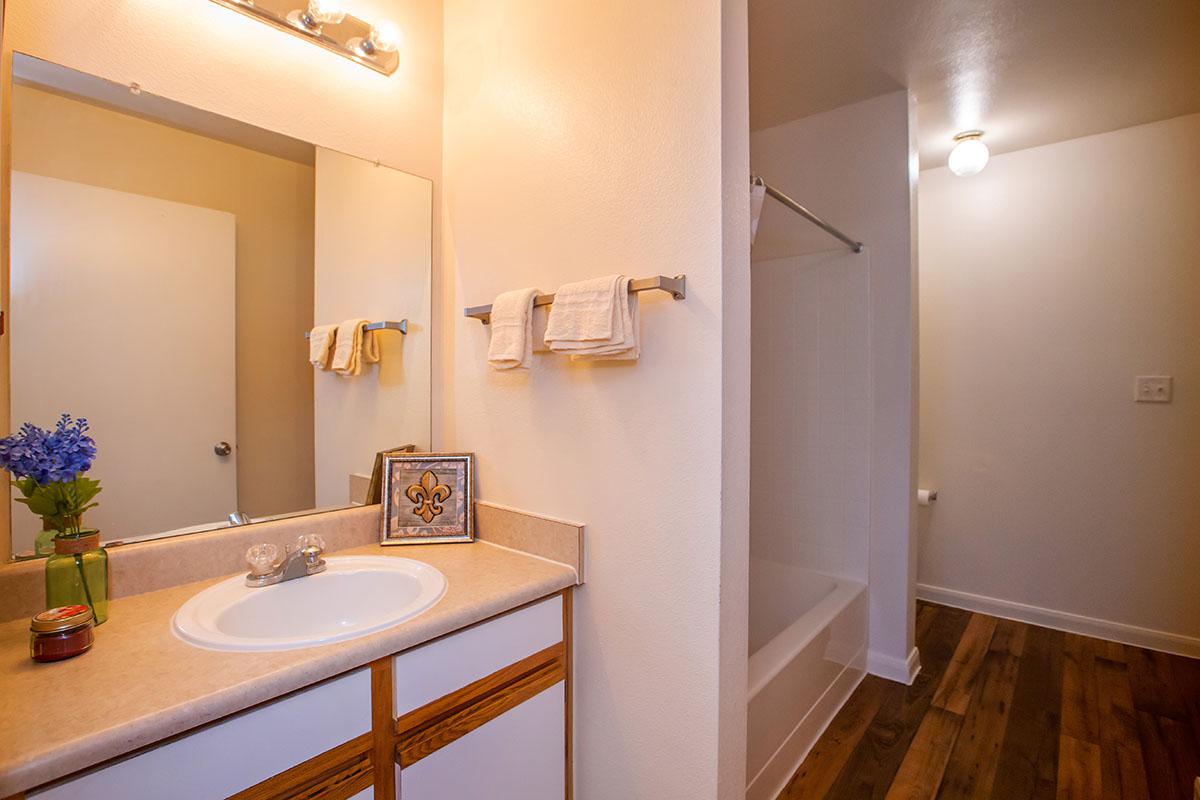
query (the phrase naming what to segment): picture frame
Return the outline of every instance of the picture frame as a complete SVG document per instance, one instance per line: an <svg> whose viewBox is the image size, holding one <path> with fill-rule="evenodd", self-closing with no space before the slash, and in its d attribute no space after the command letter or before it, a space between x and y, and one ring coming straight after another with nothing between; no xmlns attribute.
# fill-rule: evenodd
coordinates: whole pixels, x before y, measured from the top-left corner
<svg viewBox="0 0 1200 800"><path fill-rule="evenodd" d="M418 452L415 444L404 445L377 452L374 461L372 471L364 500L366 505L380 504L382 500L383 470L383 458L388 455Z"/></svg>
<svg viewBox="0 0 1200 800"><path fill-rule="evenodd" d="M391 545L472 542L475 534L474 496L475 453L404 453L386 452L382 454L382 474L381 545Z"/></svg>

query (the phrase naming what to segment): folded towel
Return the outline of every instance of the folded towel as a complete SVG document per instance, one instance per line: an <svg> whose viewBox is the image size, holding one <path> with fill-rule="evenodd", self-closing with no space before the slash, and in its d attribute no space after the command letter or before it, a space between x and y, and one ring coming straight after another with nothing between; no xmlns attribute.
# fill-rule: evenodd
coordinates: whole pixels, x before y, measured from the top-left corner
<svg viewBox="0 0 1200 800"><path fill-rule="evenodd" d="M620 336L618 294L622 276L612 275L607 277L566 284L557 291L548 319L545 342L554 351L556 342L564 343L611 342L614 336Z"/></svg>
<svg viewBox="0 0 1200 800"><path fill-rule="evenodd" d="M636 296L629 293L630 279L620 275L563 286L555 296L555 302L551 308L545 336L546 345L553 351L579 356L579 360L603 358L637 359L640 355L638 314Z"/></svg>
<svg viewBox="0 0 1200 800"><path fill-rule="evenodd" d="M571 357L573 361L603 360L637 360L640 356L640 314L637 294L627 292L628 283L624 283L626 299L622 306L628 312L624 315L622 326L625 336L620 343L583 352L573 351Z"/></svg>
<svg viewBox="0 0 1200 800"><path fill-rule="evenodd" d="M578 350L571 351L572 361L607 360L637 360L640 356L640 319L638 295L628 291L630 280L624 279L619 283L620 293L619 307L622 311L620 324L621 336L620 341L615 339L611 344L599 345L582 351Z"/></svg>
<svg viewBox="0 0 1200 800"><path fill-rule="evenodd" d="M334 340L334 336L337 325L321 325L313 328L310 332L309 339L310 350L309 359L312 365L321 369L328 369L330 356Z"/></svg>
<svg viewBox="0 0 1200 800"><path fill-rule="evenodd" d="M337 326L335 347L331 367L335 371L344 376L356 376L361 373L363 364L377 362L379 359L378 346L373 333L365 330L368 321L364 319L354 319L345 321Z"/></svg>
<svg viewBox="0 0 1200 800"><path fill-rule="evenodd" d="M503 370L517 368L527 369L531 366L533 349L533 303L538 291L535 287L501 293L493 302L490 321L491 337L488 353L488 362L494 369Z"/></svg>

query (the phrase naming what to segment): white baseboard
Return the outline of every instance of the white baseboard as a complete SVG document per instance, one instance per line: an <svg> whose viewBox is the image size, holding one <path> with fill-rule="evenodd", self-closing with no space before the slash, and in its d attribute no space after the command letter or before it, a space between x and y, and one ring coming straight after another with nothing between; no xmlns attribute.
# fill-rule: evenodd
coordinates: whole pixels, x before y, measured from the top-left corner
<svg viewBox="0 0 1200 800"><path fill-rule="evenodd" d="M1194 658L1200 658L1200 638L1094 618L1066 612L924 584L917 584L917 597L932 602L1036 625Z"/></svg>
<svg viewBox="0 0 1200 800"><path fill-rule="evenodd" d="M873 651L868 652L867 671L873 675L908 685L912 685L921 668L918 648L914 646L905 660Z"/></svg>

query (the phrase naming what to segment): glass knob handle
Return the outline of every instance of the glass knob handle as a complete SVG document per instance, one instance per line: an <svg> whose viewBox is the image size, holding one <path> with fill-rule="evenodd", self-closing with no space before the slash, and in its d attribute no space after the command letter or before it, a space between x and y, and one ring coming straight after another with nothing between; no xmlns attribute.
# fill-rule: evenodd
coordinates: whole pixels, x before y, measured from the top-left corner
<svg viewBox="0 0 1200 800"><path fill-rule="evenodd" d="M279 550L276 545L268 543L262 543L251 546L246 553L246 562L252 575L259 576L270 574L281 562Z"/></svg>
<svg viewBox="0 0 1200 800"><path fill-rule="evenodd" d="M232 451L232 447L228 442L220 441L214 445L213 450L216 455L221 456L226 456L230 455Z"/></svg>

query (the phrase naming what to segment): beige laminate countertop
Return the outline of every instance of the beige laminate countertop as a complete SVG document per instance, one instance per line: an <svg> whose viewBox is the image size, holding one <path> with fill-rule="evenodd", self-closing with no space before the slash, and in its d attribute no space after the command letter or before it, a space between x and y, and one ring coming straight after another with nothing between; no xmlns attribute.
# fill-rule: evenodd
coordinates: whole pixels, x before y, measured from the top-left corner
<svg viewBox="0 0 1200 800"><path fill-rule="evenodd" d="M0 798L26 790L462 628L576 584L576 573L570 567L482 542L402 547L363 546L342 551L336 555L366 554L408 557L434 565L447 577L447 592L437 604L417 618L357 639L324 646L280 652L245 653L202 650L180 640L171 632L171 616L187 598L223 577L113 600L108 621L96 629L96 645L87 654L57 663L37 664L28 657L28 620L15 620L0 625Z"/></svg>

